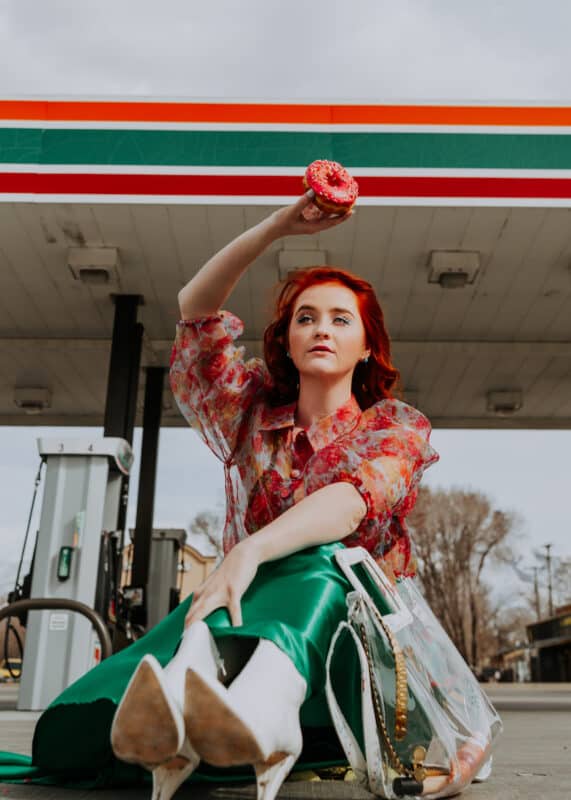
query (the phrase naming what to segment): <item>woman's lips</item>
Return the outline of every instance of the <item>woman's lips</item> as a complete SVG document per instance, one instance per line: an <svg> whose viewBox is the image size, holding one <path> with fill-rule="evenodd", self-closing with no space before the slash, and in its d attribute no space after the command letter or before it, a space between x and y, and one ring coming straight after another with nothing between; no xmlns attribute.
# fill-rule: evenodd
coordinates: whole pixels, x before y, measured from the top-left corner
<svg viewBox="0 0 571 800"><path fill-rule="evenodd" d="M324 346L317 346L313 348L311 348L309 352L321 352L334 353L331 349Z"/></svg>

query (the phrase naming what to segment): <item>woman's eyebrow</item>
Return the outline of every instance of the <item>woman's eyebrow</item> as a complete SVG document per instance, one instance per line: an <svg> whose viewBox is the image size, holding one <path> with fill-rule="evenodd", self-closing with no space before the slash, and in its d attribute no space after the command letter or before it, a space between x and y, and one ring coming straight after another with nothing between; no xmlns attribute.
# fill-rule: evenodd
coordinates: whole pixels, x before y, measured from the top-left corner
<svg viewBox="0 0 571 800"><path fill-rule="evenodd" d="M343 308L336 307L329 310L330 312L339 313L344 313L349 315L354 316L353 312L347 309ZM316 308L310 305L303 305L297 309L296 314L302 311L316 311Z"/></svg>

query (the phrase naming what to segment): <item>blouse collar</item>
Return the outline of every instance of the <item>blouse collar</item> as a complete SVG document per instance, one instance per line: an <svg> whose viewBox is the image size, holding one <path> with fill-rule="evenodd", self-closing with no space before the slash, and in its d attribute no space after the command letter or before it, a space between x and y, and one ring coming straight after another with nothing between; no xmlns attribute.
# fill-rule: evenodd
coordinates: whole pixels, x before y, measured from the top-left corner
<svg viewBox="0 0 571 800"><path fill-rule="evenodd" d="M355 397L352 394L349 400L330 414L314 422L306 431L308 439L314 451L321 449L352 429L358 424L362 413ZM294 427L295 421L296 401L286 405L275 407L266 406L263 411L260 428L264 430L274 430Z"/></svg>

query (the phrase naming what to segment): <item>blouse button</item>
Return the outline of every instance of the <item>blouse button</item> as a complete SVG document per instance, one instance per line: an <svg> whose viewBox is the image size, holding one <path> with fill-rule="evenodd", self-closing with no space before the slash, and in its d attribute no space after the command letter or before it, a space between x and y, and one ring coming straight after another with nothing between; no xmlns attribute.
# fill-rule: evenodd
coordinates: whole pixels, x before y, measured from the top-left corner
<svg viewBox="0 0 571 800"><path fill-rule="evenodd" d="M287 487L285 487L280 490L280 496L284 499L288 497L291 493L291 489Z"/></svg>
<svg viewBox="0 0 571 800"><path fill-rule="evenodd" d="M298 469L294 469L296 468L292 469L290 474L291 476L291 478L296 479L300 477L301 473L302 472Z"/></svg>

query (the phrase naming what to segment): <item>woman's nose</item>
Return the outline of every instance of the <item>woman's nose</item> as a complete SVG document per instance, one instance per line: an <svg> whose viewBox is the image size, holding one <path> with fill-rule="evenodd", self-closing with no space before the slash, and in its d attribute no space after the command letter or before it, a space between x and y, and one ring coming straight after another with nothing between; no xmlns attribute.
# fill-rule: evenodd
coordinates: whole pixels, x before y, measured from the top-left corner
<svg viewBox="0 0 571 800"><path fill-rule="evenodd" d="M315 328L314 335L318 338L329 338L329 332L326 323L318 323Z"/></svg>
<svg viewBox="0 0 571 800"><path fill-rule="evenodd" d="M328 325L328 321L323 318L317 318L314 328L314 336L319 338L323 337L327 337L330 335Z"/></svg>

